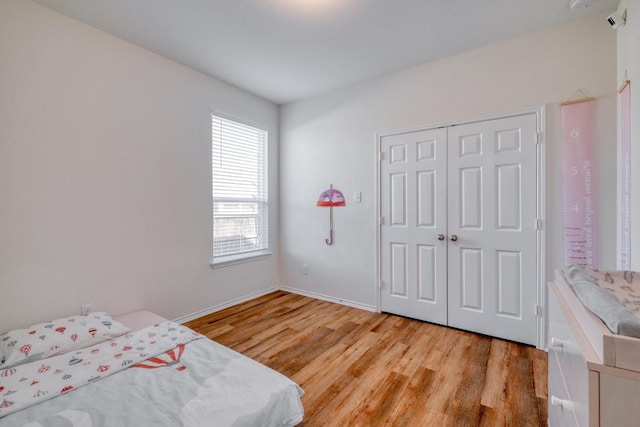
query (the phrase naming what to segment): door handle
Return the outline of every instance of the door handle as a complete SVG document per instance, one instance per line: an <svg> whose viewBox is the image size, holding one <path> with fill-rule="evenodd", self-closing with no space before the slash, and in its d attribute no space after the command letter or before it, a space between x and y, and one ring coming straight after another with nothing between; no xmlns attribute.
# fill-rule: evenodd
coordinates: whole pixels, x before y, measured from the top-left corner
<svg viewBox="0 0 640 427"><path fill-rule="evenodd" d="M456 241L458 240L458 236L454 234L450 236L450 240L455 242Z"/></svg>
<svg viewBox="0 0 640 427"><path fill-rule="evenodd" d="M445 239L445 235L443 234L438 234L437 239L441 241Z"/></svg>

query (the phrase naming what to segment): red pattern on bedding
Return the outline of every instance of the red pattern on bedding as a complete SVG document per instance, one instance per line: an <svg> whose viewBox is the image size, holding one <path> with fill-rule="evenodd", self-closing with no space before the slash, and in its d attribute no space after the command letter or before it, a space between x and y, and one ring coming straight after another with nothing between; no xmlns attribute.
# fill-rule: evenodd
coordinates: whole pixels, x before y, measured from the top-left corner
<svg viewBox="0 0 640 427"><path fill-rule="evenodd" d="M161 355L147 359L144 363L139 363L132 366L138 368L151 369L155 369L163 367L174 366L178 371L182 371L187 368L180 363L180 358L184 352L185 346L184 344L180 344L174 349L172 349Z"/></svg>

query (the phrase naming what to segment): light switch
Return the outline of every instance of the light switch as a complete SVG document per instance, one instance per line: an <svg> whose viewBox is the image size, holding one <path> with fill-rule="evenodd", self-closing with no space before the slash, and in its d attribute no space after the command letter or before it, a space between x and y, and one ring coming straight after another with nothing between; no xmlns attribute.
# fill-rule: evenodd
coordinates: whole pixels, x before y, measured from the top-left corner
<svg viewBox="0 0 640 427"><path fill-rule="evenodd" d="M359 191L355 191L353 197L353 201L356 203L360 203L362 200L362 193Z"/></svg>

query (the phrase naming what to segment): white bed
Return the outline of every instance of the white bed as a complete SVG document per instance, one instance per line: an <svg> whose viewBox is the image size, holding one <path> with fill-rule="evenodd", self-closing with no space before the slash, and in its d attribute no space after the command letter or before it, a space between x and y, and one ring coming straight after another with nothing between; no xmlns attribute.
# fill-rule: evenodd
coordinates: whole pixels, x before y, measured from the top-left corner
<svg viewBox="0 0 640 427"><path fill-rule="evenodd" d="M25 345L19 347L18 357L25 357L18 364L0 369L0 427L15 426L43 427L56 426L294 426L303 420L303 408L299 397L304 393L299 386L284 376L185 327L166 320L150 312L139 312L113 319L113 325L124 325L133 331L95 344L43 358L33 352L25 352ZM45 325L56 339L65 329L51 323ZM36 339L32 343L36 345L38 332L27 330L26 339ZM4 344L16 342L15 348L22 343L8 337Z"/></svg>

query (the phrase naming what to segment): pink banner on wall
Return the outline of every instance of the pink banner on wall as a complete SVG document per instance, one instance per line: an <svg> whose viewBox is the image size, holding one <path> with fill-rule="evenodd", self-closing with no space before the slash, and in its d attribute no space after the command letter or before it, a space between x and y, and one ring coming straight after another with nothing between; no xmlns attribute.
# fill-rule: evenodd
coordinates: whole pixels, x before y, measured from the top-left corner
<svg viewBox="0 0 640 427"><path fill-rule="evenodd" d="M620 182L621 202L620 235L620 268L625 271L630 269L631 244L630 240L631 200L631 164L630 157L631 151L630 116L630 82L626 81L619 91L620 99L620 129L621 135Z"/></svg>
<svg viewBox="0 0 640 427"><path fill-rule="evenodd" d="M597 267L596 196L593 151L594 132L593 128L594 116L594 99L585 100L565 103L561 106L563 141L563 207L565 259L566 264L578 264L584 266Z"/></svg>

